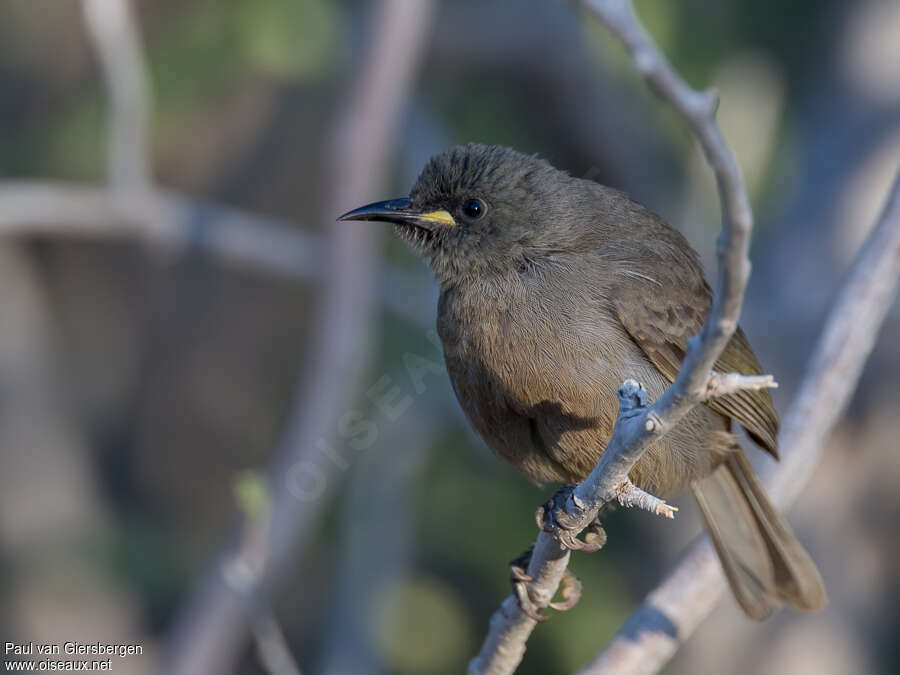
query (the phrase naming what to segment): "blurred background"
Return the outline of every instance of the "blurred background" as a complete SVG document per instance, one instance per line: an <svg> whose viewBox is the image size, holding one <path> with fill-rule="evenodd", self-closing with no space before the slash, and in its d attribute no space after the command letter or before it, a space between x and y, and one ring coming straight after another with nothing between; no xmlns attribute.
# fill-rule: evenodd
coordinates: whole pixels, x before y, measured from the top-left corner
<svg viewBox="0 0 900 675"><path fill-rule="evenodd" d="M433 334L437 290L428 271L383 225L333 222L339 213L371 201L405 195L427 157L461 141L500 143L543 156L562 169L626 190L686 233L711 272L720 216L713 180L684 124L648 92L615 42L575 4L554 0L484 1L170 0L3 0L0 9L0 627L4 641L95 641L140 643L144 655L114 660L114 673L269 673L287 649L305 673L460 673L481 644L490 615L509 591L506 565L535 538L533 511L554 489L535 487L493 456L468 428L455 402ZM636 9L666 54L691 84L719 88L720 122L744 170L755 208L754 269L742 323L764 365L780 382L775 404L785 411L841 280L880 209L900 156L900 3L890 0L707 3L640 0ZM747 623L729 597L667 668L667 673L894 673L900 671L899 499L900 313L894 306L852 404L790 520L822 569L832 604L814 617L785 612L760 625ZM519 673L568 673L592 658L700 528L692 504L684 499L675 523L637 513L614 512L607 521L609 543L602 553L572 557L586 594L577 608L537 627Z"/></svg>

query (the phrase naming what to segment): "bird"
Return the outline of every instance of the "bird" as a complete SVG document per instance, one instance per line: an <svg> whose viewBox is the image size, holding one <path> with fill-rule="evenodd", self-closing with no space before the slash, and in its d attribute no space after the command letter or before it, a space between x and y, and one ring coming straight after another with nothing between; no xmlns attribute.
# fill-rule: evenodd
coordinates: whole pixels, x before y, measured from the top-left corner
<svg viewBox="0 0 900 675"><path fill-rule="evenodd" d="M440 287L436 325L452 387L468 421L497 456L511 463L535 483L573 485L588 476L609 443L618 414L617 387L630 378L642 384L653 401L675 380L685 356L688 340L700 332L711 305L712 291L704 276L698 255L683 236L659 216L616 189L570 175L540 158L502 146L471 143L447 149L429 160L406 197L369 204L343 214L338 220L388 222L416 253L427 260ZM736 601L747 616L759 621L783 606L816 611L827 604L827 595L818 568L771 502L734 434L738 423L761 449L778 459L778 419L768 390L738 392L697 405L643 454L628 476L635 485L663 499L691 491ZM763 372L743 330L738 327L715 364L716 371L755 375Z"/></svg>

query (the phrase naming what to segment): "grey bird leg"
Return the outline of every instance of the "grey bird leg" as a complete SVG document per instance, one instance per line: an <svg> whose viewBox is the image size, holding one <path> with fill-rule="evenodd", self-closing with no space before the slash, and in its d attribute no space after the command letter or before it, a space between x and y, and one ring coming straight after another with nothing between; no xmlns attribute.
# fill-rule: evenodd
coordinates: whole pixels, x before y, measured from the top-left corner
<svg viewBox="0 0 900 675"><path fill-rule="evenodd" d="M535 517L539 529L556 536L562 545L571 550L577 550L587 552L596 552L606 544L606 534L598 517L587 527L585 536L583 541L578 539L574 531L575 527L565 510L566 503L574 489L575 485L563 485L551 499L536 510Z"/></svg>
<svg viewBox="0 0 900 675"><path fill-rule="evenodd" d="M510 563L511 582L514 594L521 609L526 615L538 622L545 622L549 617L541 613L541 608L534 603L529 592L529 584L534 580L526 571L532 555L533 545ZM581 598L582 592L582 585L580 580L567 568L560 584L560 591L563 599L560 601L550 602L548 606L556 611L566 611L573 608Z"/></svg>

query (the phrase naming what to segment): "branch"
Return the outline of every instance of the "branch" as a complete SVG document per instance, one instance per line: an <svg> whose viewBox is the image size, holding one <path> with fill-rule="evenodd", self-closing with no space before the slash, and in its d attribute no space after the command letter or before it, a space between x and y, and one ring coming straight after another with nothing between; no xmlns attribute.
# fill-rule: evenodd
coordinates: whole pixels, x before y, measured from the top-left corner
<svg viewBox="0 0 900 675"><path fill-rule="evenodd" d="M150 631L134 585L103 563L95 544L114 541L121 536L117 511L103 488L105 481L92 448L93 440L67 396L64 372L58 366L65 360L64 347L59 341L57 307L48 293L43 269L28 247L7 241L0 243L0 365L3 399L0 409L0 544L3 560L4 632L24 641L46 642L51 637L142 645L145 655L120 666L125 659L117 659L115 671L148 671L158 642ZM78 579L75 583L57 586L65 595L47 594L54 579Z"/></svg>
<svg viewBox="0 0 900 675"><path fill-rule="evenodd" d="M626 480L626 482L619 487L616 498L620 505L629 508L637 508L648 511L656 515L664 516L669 519L674 519L675 514L679 509L676 507L668 504L663 500L648 493L634 485L630 480Z"/></svg>
<svg viewBox="0 0 900 675"><path fill-rule="evenodd" d="M741 172L715 121L716 94L692 90L671 67L637 19L628 0L587 0L585 4L627 48L636 66L658 93L681 113L696 136L716 176L723 214L723 227L718 249L718 278L711 309L701 333L689 341L685 359L677 379L651 407L645 407L646 396L639 384L629 380L619 389L620 411L610 442L590 475L575 488L566 505L566 537L575 536L595 519L599 509L627 488L628 474L646 449L699 403L707 399L714 364L736 329L751 264L747 257L752 216ZM508 597L491 619L489 632L478 656L470 663L469 673L498 675L513 672L524 656L525 643L537 622L522 611L513 596ZM528 587L537 606L547 606L557 589L568 562L569 551L559 543L559 534L539 533L527 572L534 581ZM769 382L730 379L727 387L753 389ZM713 389L727 385L716 382Z"/></svg>
<svg viewBox="0 0 900 675"><path fill-rule="evenodd" d="M436 387L416 399L396 423L382 425L377 439L353 461L352 474L342 488L335 530L340 533L333 545L331 558L334 562L329 584L327 616L323 617L317 652L316 667L317 673L344 674L373 674L386 672L384 656L371 640L372 614L359 608L377 606L384 598L385 589L394 587L415 573L415 534L418 513L414 505L424 465L428 462L429 452L449 426L445 416L448 392L442 387ZM398 370L387 375L394 381L395 376L407 375Z"/></svg>
<svg viewBox="0 0 900 675"><path fill-rule="evenodd" d="M880 327L891 306L900 278L900 177L898 173L881 217L859 254L829 316L799 391L786 416L778 444L786 450L783 461L765 477L764 484L775 505L782 509L789 507L806 484L822 453L824 440L848 403L875 342ZM584 675L622 675L659 672L712 610L725 590L725 582L708 538L704 536L697 541L672 573L652 592L605 649L580 672Z"/></svg>
<svg viewBox="0 0 900 675"><path fill-rule="evenodd" d="M0 236L47 235L104 238L134 238L146 244L177 252L197 248L227 262L293 278L317 278L322 274L320 261L324 245L321 237L307 233L294 224L197 199L172 190L149 190L125 195L101 186L45 180L17 180L0 182Z"/></svg>
<svg viewBox="0 0 900 675"><path fill-rule="evenodd" d="M189 250L199 250L221 262L270 275L321 282L325 271L323 260L326 244L321 235L307 232L297 224L198 199L173 190L151 189L126 194L94 185L44 180L12 180L0 182L0 237L46 235L118 239L129 238L176 254ZM412 322L429 326L433 309L430 296L418 303L411 300L412 290L423 286L417 279L399 269L387 269L389 280L381 299L389 310Z"/></svg>
<svg viewBox="0 0 900 675"><path fill-rule="evenodd" d="M83 7L88 33L100 64L108 92L109 108L107 163L108 180L112 188L144 188L150 184L149 140L149 100L146 67L130 0L84 0Z"/></svg>
<svg viewBox="0 0 900 675"><path fill-rule="evenodd" d="M336 483L339 465L322 454L335 435L340 416L351 406L367 360L366 348L375 260L374 230L335 225L334 218L351 204L369 201L377 194L394 136L426 39L434 3L408 0L383 0L378 6L370 48L364 56L360 72L336 124L330 150L330 193L325 201L323 219L327 224L326 284L319 315L311 323L315 328L308 371L298 384L281 442L268 468L268 492L271 496L271 516L265 526L268 536L254 541L265 541L267 550L227 552L223 558L252 566L253 558L266 560L255 582L263 590L272 589L289 569L301 542L310 534L325 500L324 491ZM223 580L219 564L202 582L172 634L174 641L165 672L176 675L231 672L246 637L247 622L241 599ZM304 476L317 479L312 488L302 483ZM316 469L312 475L304 474L306 469Z"/></svg>
<svg viewBox="0 0 900 675"><path fill-rule="evenodd" d="M744 390L758 390L779 387L772 375L744 375L736 372L726 373L715 372L710 376L707 386L707 398L716 398L731 395Z"/></svg>
<svg viewBox="0 0 900 675"><path fill-rule="evenodd" d="M302 675L290 651L286 638L265 595L259 585L259 575L265 568L268 545L269 501L261 476L255 472L243 472L235 482L234 492L243 517L240 548L242 554L223 562L220 572L224 581L231 591L241 598L255 641L260 664L269 675Z"/></svg>

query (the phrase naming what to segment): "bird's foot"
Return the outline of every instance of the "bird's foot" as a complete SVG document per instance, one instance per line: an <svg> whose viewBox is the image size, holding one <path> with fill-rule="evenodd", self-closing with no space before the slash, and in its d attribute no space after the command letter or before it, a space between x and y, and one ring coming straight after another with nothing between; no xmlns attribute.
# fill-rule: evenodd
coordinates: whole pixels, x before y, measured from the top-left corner
<svg viewBox="0 0 900 675"><path fill-rule="evenodd" d="M543 531L554 535L562 545L571 550L594 552L602 548L606 541L606 534L598 518L587 526L584 540L577 539L577 531L578 527L572 520L566 511L566 504L574 489L574 485L565 485L557 491L553 498L538 508L535 517L538 527Z"/></svg>
<svg viewBox="0 0 900 675"><path fill-rule="evenodd" d="M510 562L511 584L519 606L523 613L537 622L545 622L549 617L541 613L541 607L532 597L531 593L533 578L526 572L532 555L533 546ZM552 601L547 604L549 608L559 611L566 611L573 608L581 598L582 592L582 584L570 570L566 569L560 584L561 601Z"/></svg>
<svg viewBox="0 0 900 675"><path fill-rule="evenodd" d="M636 507L670 519L674 519L675 513L680 509L669 504L663 500L637 487L630 480L623 483L618 490L616 496L618 501L622 506L629 507Z"/></svg>

